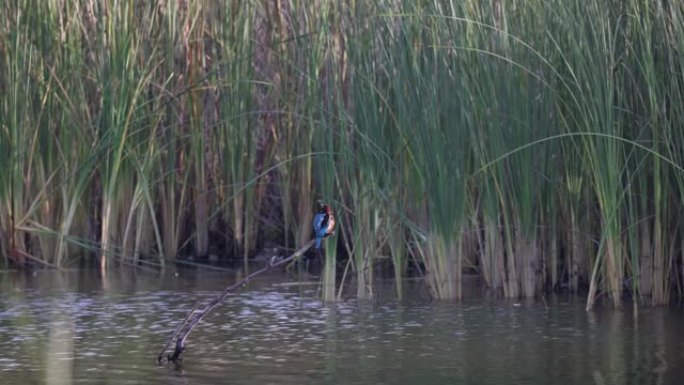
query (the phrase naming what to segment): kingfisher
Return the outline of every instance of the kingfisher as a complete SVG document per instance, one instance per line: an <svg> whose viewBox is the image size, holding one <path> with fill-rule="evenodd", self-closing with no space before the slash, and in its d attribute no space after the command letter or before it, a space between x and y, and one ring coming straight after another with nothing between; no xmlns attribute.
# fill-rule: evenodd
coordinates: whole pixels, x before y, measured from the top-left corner
<svg viewBox="0 0 684 385"><path fill-rule="evenodd" d="M319 212L314 216L313 223L313 227L316 241L315 246L316 249L320 249L321 241L326 237L333 233L335 226L335 219L331 208L328 204L319 203L320 207Z"/></svg>

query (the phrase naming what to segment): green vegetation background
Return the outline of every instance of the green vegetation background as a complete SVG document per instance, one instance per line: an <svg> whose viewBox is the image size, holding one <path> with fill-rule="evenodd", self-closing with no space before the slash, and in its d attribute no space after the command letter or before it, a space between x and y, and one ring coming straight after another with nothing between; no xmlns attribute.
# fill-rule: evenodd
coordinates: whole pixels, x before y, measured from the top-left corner
<svg viewBox="0 0 684 385"><path fill-rule="evenodd" d="M0 37L0 251L7 265L21 265L28 261L62 267L99 256L103 270L110 263L161 264L180 255L216 255L246 260L267 244L295 248L311 238L310 223L318 198L332 204L338 215L339 229L326 248L324 298L335 299L336 289L353 275L360 299L372 296L372 280L378 263L395 274L399 296L408 263L417 268L437 298L460 298L463 271L476 271L487 286L507 297L532 297L549 288L585 292L589 308L601 297L619 306L625 293L636 302L663 304L682 295L684 152L684 6L679 2L632 0L393 0L369 1L283 0L265 1L1 0Z"/></svg>

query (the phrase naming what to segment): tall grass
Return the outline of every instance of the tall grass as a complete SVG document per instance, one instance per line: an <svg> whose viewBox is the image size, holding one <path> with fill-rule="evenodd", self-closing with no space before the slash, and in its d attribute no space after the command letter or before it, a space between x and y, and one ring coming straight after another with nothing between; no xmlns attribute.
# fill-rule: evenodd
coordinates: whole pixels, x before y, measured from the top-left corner
<svg viewBox="0 0 684 385"><path fill-rule="evenodd" d="M621 307L625 293L636 303L664 304L684 294L684 225L679 219L684 208L683 96L684 5L632 0L590 1L389 1L311 2L292 0L259 3L238 1L207 3L172 0L151 4L129 1L0 1L0 11L8 20L0 28L0 251L8 264L39 263L62 267L79 260L96 261L104 271L114 263L162 264L175 258L217 256L245 262L261 248L275 243L293 249L311 237L311 219L318 199L333 205L339 220L338 232L325 242L324 299L339 298L338 284L354 281L358 298L372 298L375 274L384 266L396 277L398 296L407 273L421 275L435 298L461 299L463 273L479 273L488 288L507 297L532 297L548 289L586 292L588 309L601 299Z"/></svg>

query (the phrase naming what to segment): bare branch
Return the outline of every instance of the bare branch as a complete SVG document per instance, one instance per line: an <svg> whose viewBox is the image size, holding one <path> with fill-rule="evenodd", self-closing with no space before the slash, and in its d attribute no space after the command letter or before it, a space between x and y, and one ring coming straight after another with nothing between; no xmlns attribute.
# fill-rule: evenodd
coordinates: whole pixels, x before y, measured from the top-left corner
<svg viewBox="0 0 684 385"><path fill-rule="evenodd" d="M314 240L312 239L302 247L286 258L280 259L273 257L267 266L259 270L252 273L240 281L229 286L219 295L213 299L201 310L196 310L197 305L188 313L184 320L176 329L168 341L159 354L156 362L159 364L164 360L164 354L175 340L176 344L173 352L165 357L169 361L174 361L178 360L185 349L185 342L192 329L208 314L229 296L231 292L249 283L253 278L274 268L283 265L300 257L314 244Z"/></svg>

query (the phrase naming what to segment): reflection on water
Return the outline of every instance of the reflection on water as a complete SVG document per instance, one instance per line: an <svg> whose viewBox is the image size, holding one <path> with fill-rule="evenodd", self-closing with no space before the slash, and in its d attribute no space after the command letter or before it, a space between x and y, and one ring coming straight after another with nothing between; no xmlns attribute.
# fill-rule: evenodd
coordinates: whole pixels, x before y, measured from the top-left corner
<svg viewBox="0 0 684 385"><path fill-rule="evenodd" d="M74 318L70 315L71 311L69 308L62 311L55 309L53 313L52 319L49 323L49 332L45 360L46 364L45 377L45 383L49 385L67 385L72 383L72 379L74 356Z"/></svg>
<svg viewBox="0 0 684 385"><path fill-rule="evenodd" d="M171 332L197 300L209 300L237 277L224 272L181 271L179 276L169 275L157 276L122 269L108 277L107 287L87 273L38 272L35 276L0 272L0 384L451 384L678 384L684 375L684 313L679 309L648 309L616 311L607 308L585 313L582 301L558 297L551 300L547 311L542 304L481 300L461 304L433 303L409 296L402 303L392 300L392 288L388 287L387 298L366 304L350 300L328 306L320 302L316 284L281 284L288 279L277 274L261 280L231 297L191 333L183 364L157 367L154 359ZM408 292L421 292L416 286Z"/></svg>

